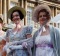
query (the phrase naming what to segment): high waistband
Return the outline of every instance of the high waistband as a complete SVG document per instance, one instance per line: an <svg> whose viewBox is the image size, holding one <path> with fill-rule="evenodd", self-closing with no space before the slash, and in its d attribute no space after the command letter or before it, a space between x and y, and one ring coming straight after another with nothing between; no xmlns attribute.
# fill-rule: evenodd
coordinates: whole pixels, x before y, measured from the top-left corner
<svg viewBox="0 0 60 56"><path fill-rule="evenodd" d="M53 48L53 45L51 44L37 44L36 47L46 47L47 46Z"/></svg>

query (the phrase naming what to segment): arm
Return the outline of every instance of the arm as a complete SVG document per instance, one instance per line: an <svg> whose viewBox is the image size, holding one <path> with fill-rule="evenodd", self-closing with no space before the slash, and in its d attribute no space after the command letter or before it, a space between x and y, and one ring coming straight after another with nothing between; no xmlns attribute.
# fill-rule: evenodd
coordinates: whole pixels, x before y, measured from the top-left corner
<svg viewBox="0 0 60 56"><path fill-rule="evenodd" d="M25 39L18 41L9 42L10 45L16 45L20 44L21 46L22 43L30 40L30 38L26 38L28 39Z"/></svg>

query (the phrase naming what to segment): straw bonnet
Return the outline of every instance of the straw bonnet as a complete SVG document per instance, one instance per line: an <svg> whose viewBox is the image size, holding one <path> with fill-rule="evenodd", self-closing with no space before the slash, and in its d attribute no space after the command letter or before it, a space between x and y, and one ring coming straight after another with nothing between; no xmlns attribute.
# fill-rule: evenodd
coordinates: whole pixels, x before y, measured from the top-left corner
<svg viewBox="0 0 60 56"><path fill-rule="evenodd" d="M38 14L40 10L44 9L48 12L50 17L51 17L51 9L49 8L50 7L45 4L40 4L42 5L38 5L34 10L32 16L32 20L37 23L38 22L37 18L38 20Z"/></svg>
<svg viewBox="0 0 60 56"><path fill-rule="evenodd" d="M7 14L9 16L6 16L10 19L11 19L11 15L14 10L19 10L23 15L23 19L26 15L26 11L22 8L18 6L15 6L10 9L9 10Z"/></svg>

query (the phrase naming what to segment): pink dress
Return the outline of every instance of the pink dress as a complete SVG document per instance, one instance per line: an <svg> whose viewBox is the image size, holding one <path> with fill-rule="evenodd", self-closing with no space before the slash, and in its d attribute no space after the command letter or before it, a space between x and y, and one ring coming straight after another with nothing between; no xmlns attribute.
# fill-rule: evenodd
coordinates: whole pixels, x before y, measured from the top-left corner
<svg viewBox="0 0 60 56"><path fill-rule="evenodd" d="M0 36L0 56L2 56L3 47L5 43L6 42L1 40L5 40L6 33L3 34L5 35Z"/></svg>

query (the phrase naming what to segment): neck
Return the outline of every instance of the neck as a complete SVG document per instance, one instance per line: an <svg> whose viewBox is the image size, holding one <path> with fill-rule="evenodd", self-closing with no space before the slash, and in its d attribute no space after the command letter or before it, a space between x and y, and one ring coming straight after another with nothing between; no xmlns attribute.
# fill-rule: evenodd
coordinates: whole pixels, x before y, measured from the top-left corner
<svg viewBox="0 0 60 56"><path fill-rule="evenodd" d="M2 31L0 28L0 33Z"/></svg>
<svg viewBox="0 0 60 56"><path fill-rule="evenodd" d="M0 35L4 33L4 31L2 30L0 30Z"/></svg>
<svg viewBox="0 0 60 56"><path fill-rule="evenodd" d="M45 28L49 28L49 25L45 25Z"/></svg>
<svg viewBox="0 0 60 56"><path fill-rule="evenodd" d="M49 26L49 25L48 21L46 24L40 24L40 26Z"/></svg>
<svg viewBox="0 0 60 56"><path fill-rule="evenodd" d="M0 31L2 31L2 28L0 28Z"/></svg>
<svg viewBox="0 0 60 56"><path fill-rule="evenodd" d="M21 24L20 22L18 25L17 23L15 28L18 29L22 27Z"/></svg>

